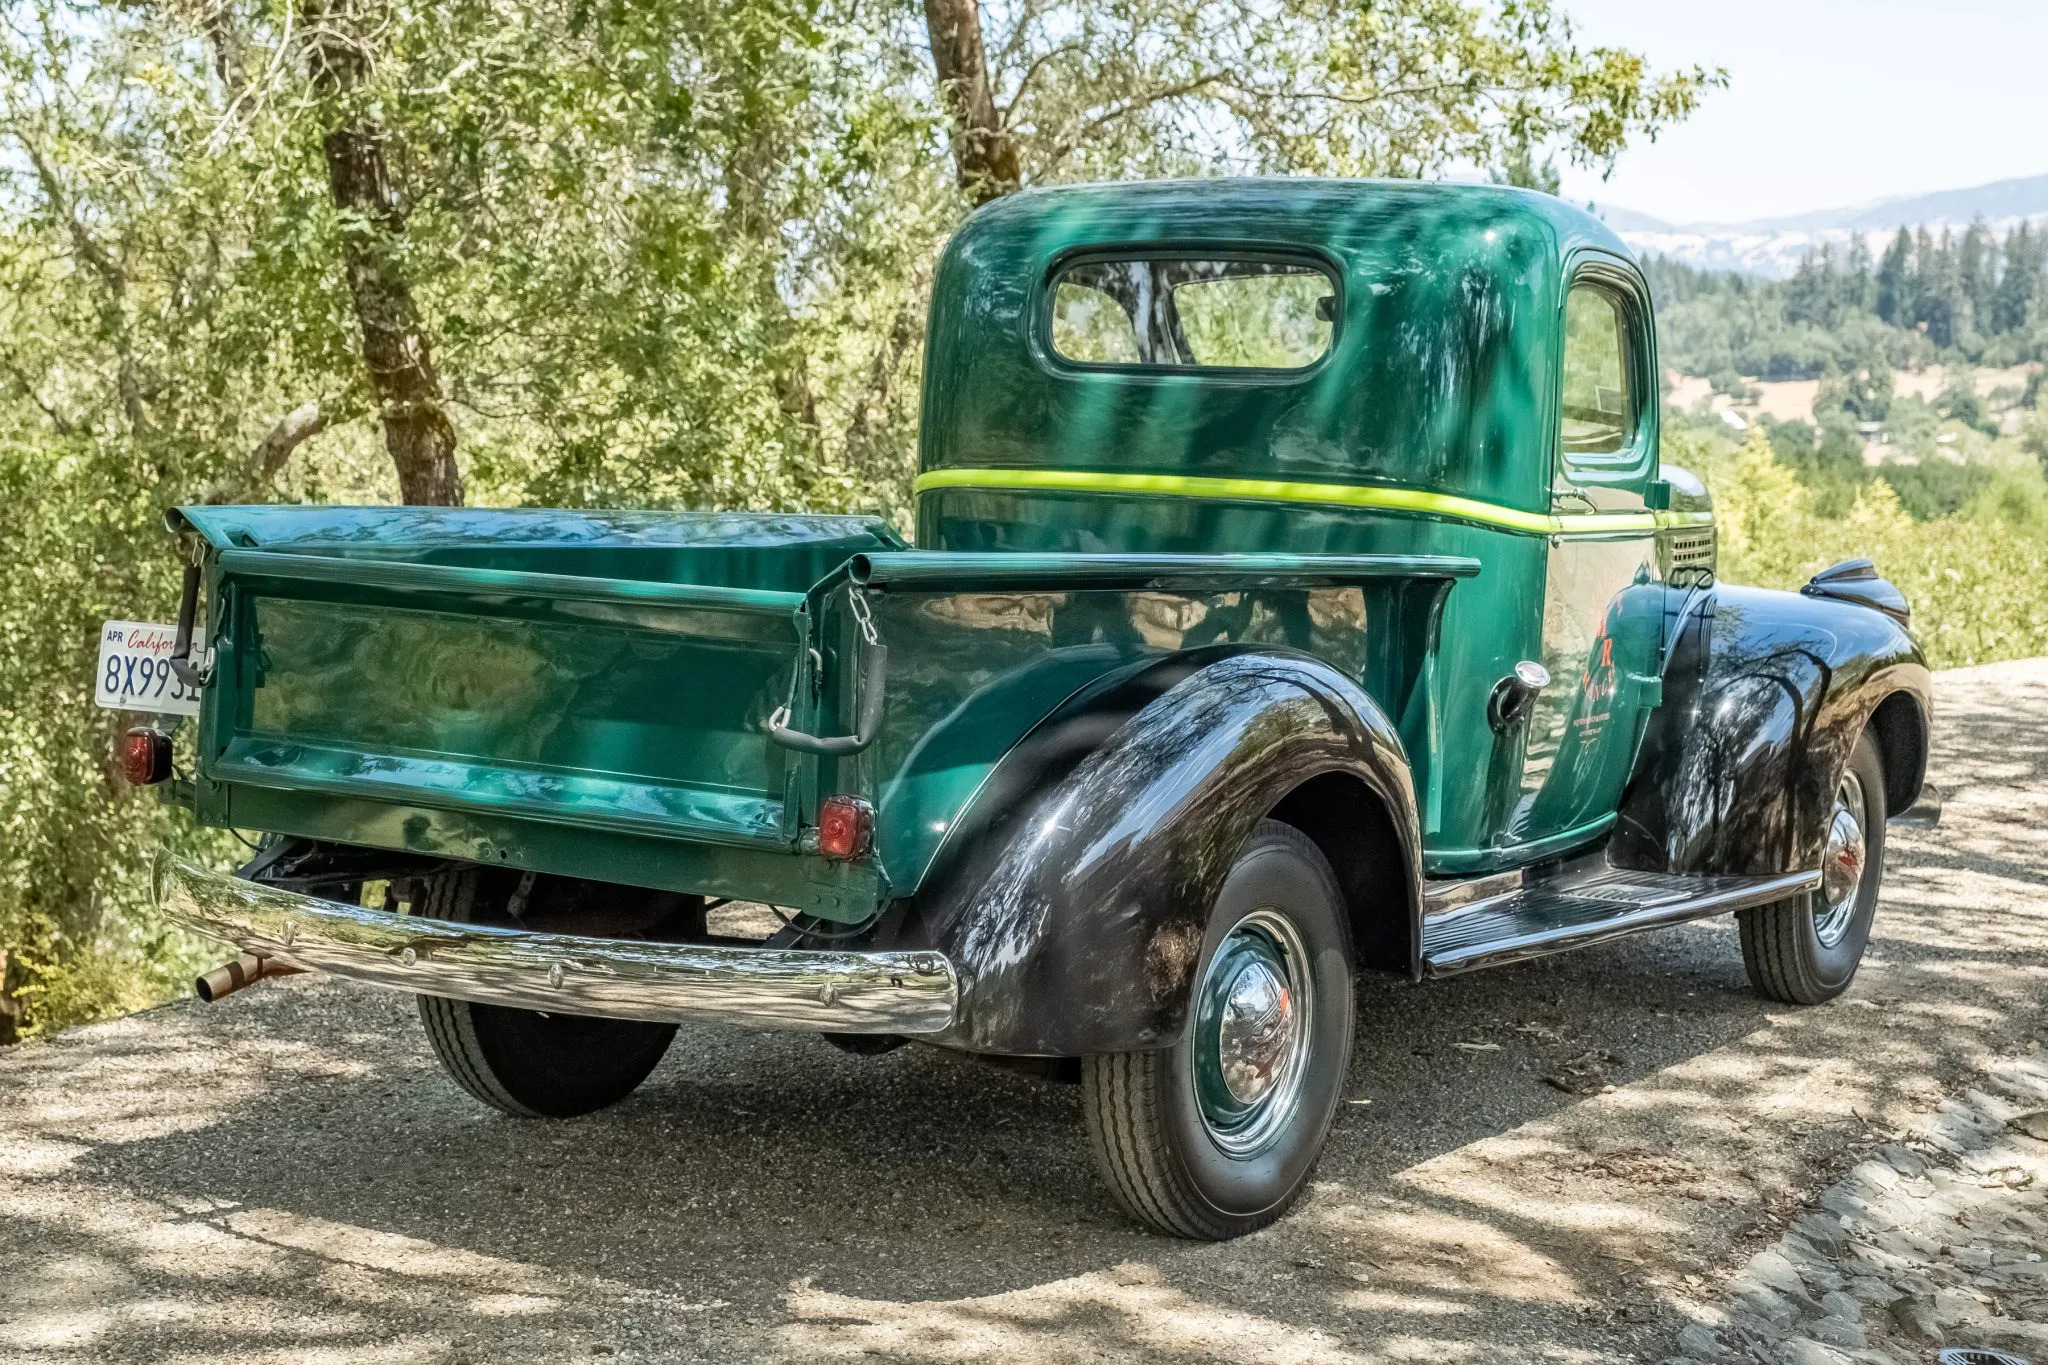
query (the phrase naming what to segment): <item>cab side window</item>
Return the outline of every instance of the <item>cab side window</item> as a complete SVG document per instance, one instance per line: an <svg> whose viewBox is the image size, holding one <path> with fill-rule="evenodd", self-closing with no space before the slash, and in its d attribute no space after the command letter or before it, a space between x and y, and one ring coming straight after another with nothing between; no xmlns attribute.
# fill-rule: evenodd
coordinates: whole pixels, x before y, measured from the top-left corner
<svg viewBox="0 0 2048 1365"><path fill-rule="evenodd" d="M1623 316L1612 293L1596 286L1583 284L1572 287L1567 299L1560 446L1563 456L1613 454L1624 451L1633 441L1635 422L1628 376L1627 334Z"/></svg>

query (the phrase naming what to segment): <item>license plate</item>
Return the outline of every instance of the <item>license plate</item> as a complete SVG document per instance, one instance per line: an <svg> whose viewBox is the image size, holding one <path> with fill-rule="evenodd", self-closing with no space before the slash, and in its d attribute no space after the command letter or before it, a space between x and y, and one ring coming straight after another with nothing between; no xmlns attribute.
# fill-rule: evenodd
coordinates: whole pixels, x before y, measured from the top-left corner
<svg viewBox="0 0 2048 1365"><path fill-rule="evenodd" d="M180 680L169 665L176 634L174 626L126 621L110 621L103 624L96 680L96 703L103 708L169 714L197 716L199 707L199 693Z"/></svg>

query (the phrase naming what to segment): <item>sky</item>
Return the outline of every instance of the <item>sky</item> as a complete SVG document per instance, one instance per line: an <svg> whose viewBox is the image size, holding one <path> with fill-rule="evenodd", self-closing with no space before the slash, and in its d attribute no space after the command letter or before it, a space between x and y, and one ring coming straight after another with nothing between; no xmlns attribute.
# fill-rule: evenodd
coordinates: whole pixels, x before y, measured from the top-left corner
<svg viewBox="0 0 2048 1365"><path fill-rule="evenodd" d="M1560 0L1583 46L1623 46L1642 52L1660 69L1697 64L1727 68L1729 88L1710 93L1689 121L1623 153L1611 178L1565 167L1564 196L1632 209L1676 223L1737 222L2048 173L2048 0Z"/></svg>

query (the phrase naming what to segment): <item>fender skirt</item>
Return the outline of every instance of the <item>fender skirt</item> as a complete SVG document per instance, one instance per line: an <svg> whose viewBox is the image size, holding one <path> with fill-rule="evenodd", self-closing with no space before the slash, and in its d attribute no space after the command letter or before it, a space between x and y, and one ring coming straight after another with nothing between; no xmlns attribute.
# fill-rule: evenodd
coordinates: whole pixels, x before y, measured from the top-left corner
<svg viewBox="0 0 2048 1365"><path fill-rule="evenodd" d="M1356 777L1388 814L1407 866L1390 870L1380 912L1410 922L1419 878L1419 836L1409 764L1394 725L1357 683L1310 657L1263 652L1235 655L1196 668L1125 717L1081 716L1042 727L1001 764L978 802L982 819L962 822L898 929L903 938L945 951L960 973L960 1000L951 1030L930 1040L969 1050L1023 1056L1068 1056L1161 1047L1178 1037L1213 901L1252 827L1300 784L1332 772Z"/></svg>
<svg viewBox="0 0 2048 1365"><path fill-rule="evenodd" d="M1886 769L1888 813L1900 814L1917 798L1925 773L1931 688L1922 653L1894 615L1860 601L1724 585L1682 623L1665 671L1664 700L1653 719L1623 803L1609 855L1620 866L1670 873L1768 875L1817 866L1833 794L1858 739L1875 720Z"/></svg>

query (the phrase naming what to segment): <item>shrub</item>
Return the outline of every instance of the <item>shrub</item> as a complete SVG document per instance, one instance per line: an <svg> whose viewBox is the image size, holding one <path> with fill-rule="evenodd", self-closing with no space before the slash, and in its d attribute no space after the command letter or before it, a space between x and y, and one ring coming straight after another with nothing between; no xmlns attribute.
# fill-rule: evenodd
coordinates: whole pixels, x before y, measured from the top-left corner
<svg viewBox="0 0 2048 1365"><path fill-rule="evenodd" d="M1666 458L1702 473L1714 493L1721 532L1721 575L1729 581L1792 589L1829 564L1852 558L1869 557L1914 605L1914 629L1933 667L1954 667L2048 652L2048 489L2013 474L1988 480L1960 511L1917 521L1883 477L1865 486L1841 518L1825 518L1816 512L1813 492L1777 459L1765 434L1754 428L1738 451L1720 454L1697 438L1679 432L1667 441Z"/></svg>

